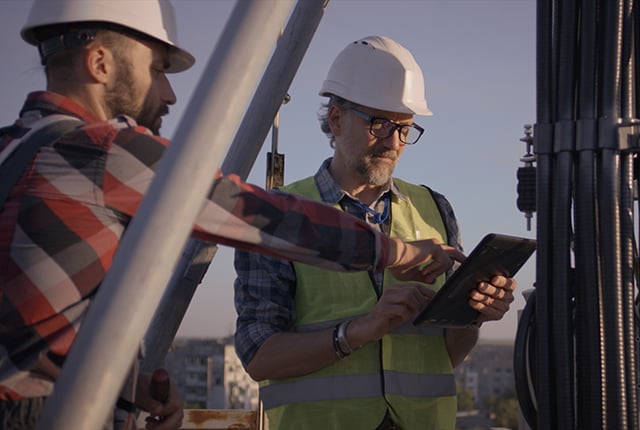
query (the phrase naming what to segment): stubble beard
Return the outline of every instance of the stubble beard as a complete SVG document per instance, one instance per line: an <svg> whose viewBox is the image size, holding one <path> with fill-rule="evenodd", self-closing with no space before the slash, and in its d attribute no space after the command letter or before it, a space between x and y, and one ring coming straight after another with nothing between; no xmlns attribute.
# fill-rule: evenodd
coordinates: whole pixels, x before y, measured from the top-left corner
<svg viewBox="0 0 640 430"><path fill-rule="evenodd" d="M158 118L161 116L161 112L166 111L166 107L154 107L148 97L143 98L142 107L138 101L140 98L134 82L132 78L132 69L130 65L124 61L119 61L118 68L114 88L105 94L105 102L110 112L120 115L126 115L135 119L138 124L148 128L156 135L160 135L160 130Z"/></svg>

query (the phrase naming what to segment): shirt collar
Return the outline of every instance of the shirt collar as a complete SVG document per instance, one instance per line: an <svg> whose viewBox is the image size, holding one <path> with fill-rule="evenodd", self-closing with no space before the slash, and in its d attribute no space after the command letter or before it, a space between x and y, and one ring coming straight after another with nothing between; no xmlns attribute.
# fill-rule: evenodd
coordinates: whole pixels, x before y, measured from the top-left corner
<svg viewBox="0 0 640 430"><path fill-rule="evenodd" d="M348 194L342 190L328 170L332 157L330 157L323 162L314 176L314 180L321 196L323 202L331 204L338 204ZM390 188L391 193L399 199L407 202L407 197L402 193L400 192L392 177ZM381 194L384 195L386 191Z"/></svg>
<svg viewBox="0 0 640 430"><path fill-rule="evenodd" d="M101 122L96 115L73 100L60 94L49 91L37 91L29 94L20 112L20 116L27 125L32 122L44 116L55 113L58 114L64 114L78 117L87 123L94 123Z"/></svg>

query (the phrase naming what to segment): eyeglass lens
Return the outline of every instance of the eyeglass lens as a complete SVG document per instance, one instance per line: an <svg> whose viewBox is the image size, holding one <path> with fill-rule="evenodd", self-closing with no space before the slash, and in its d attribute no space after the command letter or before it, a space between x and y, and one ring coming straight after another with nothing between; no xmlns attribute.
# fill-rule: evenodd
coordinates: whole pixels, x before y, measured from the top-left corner
<svg viewBox="0 0 640 430"><path fill-rule="evenodd" d="M376 118L371 121L370 127L370 131L374 136L382 138L387 138L391 136L393 132L399 129L400 140L405 143L412 144L418 140L422 134L420 130L411 125L396 124L386 119Z"/></svg>

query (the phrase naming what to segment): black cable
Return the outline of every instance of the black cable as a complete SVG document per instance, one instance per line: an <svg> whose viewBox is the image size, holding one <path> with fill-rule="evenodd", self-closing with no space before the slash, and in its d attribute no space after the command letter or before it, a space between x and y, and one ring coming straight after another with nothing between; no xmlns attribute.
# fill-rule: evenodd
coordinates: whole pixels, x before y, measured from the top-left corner
<svg viewBox="0 0 640 430"><path fill-rule="evenodd" d="M534 384L538 405L537 424L539 429L550 429L554 427L555 417L555 394L553 388L553 371L551 359L550 318L550 275L552 271L550 245L552 240L551 233L551 211L552 171L553 124L552 126L554 104L552 87L553 79L552 33L553 4L552 0L537 0L536 59L536 113L537 117L534 129L534 150L537 162L537 192L536 207L538 211L536 273L537 304L535 308L537 328L536 344L534 349L536 366Z"/></svg>
<svg viewBox="0 0 640 430"><path fill-rule="evenodd" d="M528 297L524 308L521 313L516 333L514 345L514 356L513 363L516 391L521 413L530 428L537 429L537 412L532 391L532 382L536 376L534 372L536 368L530 361L535 358L535 338L534 334L535 322L535 301L536 291L534 290Z"/></svg>
<svg viewBox="0 0 640 430"><path fill-rule="evenodd" d="M603 402L601 362L604 348L600 341L601 315L601 263L599 258L597 222L598 218L596 185L598 181L596 174L597 128L596 119L597 94L596 90L598 50L602 48L598 42L597 2L590 0L584 0L580 12L580 79L578 87L576 144L577 156L575 187L575 256L576 278L575 298L576 320L575 327L576 357L576 386L577 428L587 430L601 430L603 421Z"/></svg>
<svg viewBox="0 0 640 430"><path fill-rule="evenodd" d="M555 167L552 192L552 251L553 269L552 274L551 313L553 317L552 346L552 354L555 370L554 386L556 394L557 415L555 428L566 430L575 429L575 386L572 305L573 290L571 271L572 260L571 255L572 230L571 225L573 171L575 147L575 103L578 78L577 73L578 8L577 0L563 0L557 4L557 40L555 56L557 62L556 89L556 112L553 149L555 158Z"/></svg>

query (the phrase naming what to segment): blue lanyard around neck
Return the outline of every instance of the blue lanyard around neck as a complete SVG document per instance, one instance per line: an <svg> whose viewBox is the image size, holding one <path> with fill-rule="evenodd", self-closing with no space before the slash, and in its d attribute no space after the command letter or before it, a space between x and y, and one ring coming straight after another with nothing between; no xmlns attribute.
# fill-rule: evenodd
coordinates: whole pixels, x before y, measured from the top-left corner
<svg viewBox="0 0 640 430"><path fill-rule="evenodd" d="M354 200L354 203L359 207L366 211L372 218L371 222L375 224L383 224L388 220L389 216L390 209L389 196L383 198L384 204L383 212L381 213L376 211L372 209L368 206L358 200Z"/></svg>

